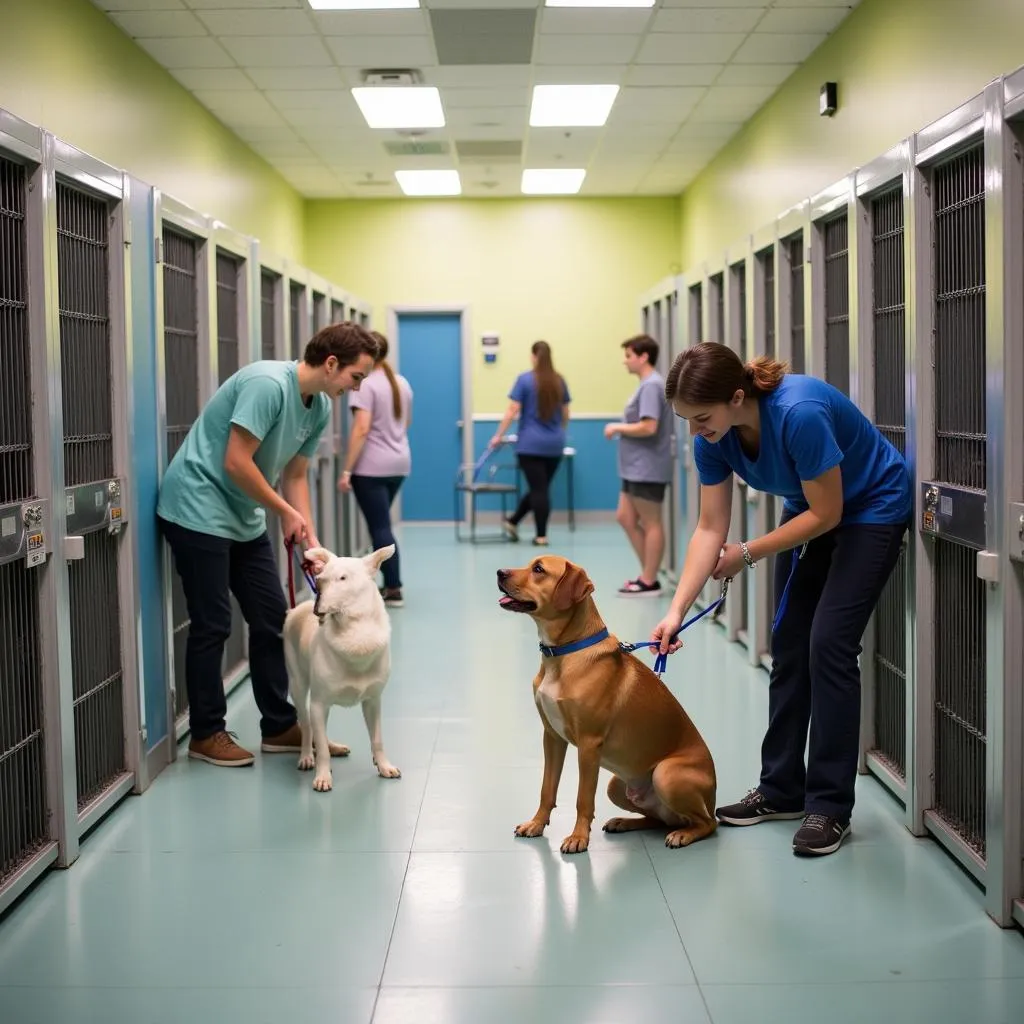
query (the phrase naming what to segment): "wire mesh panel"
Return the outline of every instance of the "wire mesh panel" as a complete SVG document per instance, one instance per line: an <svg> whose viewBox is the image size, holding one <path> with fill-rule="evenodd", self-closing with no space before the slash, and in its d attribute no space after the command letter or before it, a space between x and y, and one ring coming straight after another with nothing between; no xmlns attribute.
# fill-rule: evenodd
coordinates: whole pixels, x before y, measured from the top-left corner
<svg viewBox="0 0 1024 1024"><path fill-rule="evenodd" d="M313 329L314 334L327 325L326 318L328 313L326 296L318 292L313 292Z"/></svg>
<svg viewBox="0 0 1024 1024"><path fill-rule="evenodd" d="M345 308L343 303L336 300L331 300L331 323L335 324L343 322L345 319Z"/></svg>
<svg viewBox="0 0 1024 1024"><path fill-rule="evenodd" d="M703 329L703 289L701 284L697 284L690 287L689 291L690 299L690 345L696 344L704 340Z"/></svg>
<svg viewBox="0 0 1024 1024"><path fill-rule="evenodd" d="M222 383L238 370L240 364L239 353L239 329L238 276L239 261L230 254L218 249L216 256L218 380Z"/></svg>
<svg viewBox="0 0 1024 1024"><path fill-rule="evenodd" d="M19 561L0 565L0 612L4 626L0 630L0 887L48 841L48 826L44 748L42 728L42 693L38 574ZM32 404L28 324L27 243L25 227L26 171L21 165L0 157L0 366L0 507L36 497L32 457Z"/></svg>
<svg viewBox="0 0 1024 1024"><path fill-rule="evenodd" d="M95 198L57 181L58 279L64 438L65 487L113 478L113 451L108 269L108 208L105 200Z"/></svg>
<svg viewBox="0 0 1024 1024"><path fill-rule="evenodd" d="M935 239L935 337L934 342L936 419L935 458L937 479L963 487L986 490L985 285L985 195L983 149L979 146L936 168L934 175Z"/></svg>
<svg viewBox="0 0 1024 1024"><path fill-rule="evenodd" d="M292 283L290 291L291 355L292 359L300 359L304 349L306 340L305 336L306 332L303 323L303 308L304 286Z"/></svg>
<svg viewBox="0 0 1024 1024"><path fill-rule="evenodd" d="M764 350L766 355L774 357L776 353L775 320L775 264L774 249L768 249L759 256L763 270L764 328Z"/></svg>
<svg viewBox="0 0 1024 1024"><path fill-rule="evenodd" d="M804 300L805 294L803 244L803 235L801 231L786 242L788 248L790 271L790 298L791 368L794 373L804 373L806 365L804 347L805 317Z"/></svg>
<svg viewBox="0 0 1024 1024"><path fill-rule="evenodd" d="M710 311L709 340L721 343L724 341L724 318L725 298L723 274L719 273L709 278L710 297L712 305Z"/></svg>
<svg viewBox="0 0 1024 1024"><path fill-rule="evenodd" d="M163 270L164 292L165 379L167 420L167 458L169 463L184 441L199 412L199 364L197 275L198 261L198 243L196 239L165 227L163 234L164 256ZM185 658L190 621L183 589L177 572L171 572L172 640L174 655L175 718L182 717L188 710L188 698L185 677Z"/></svg>
<svg viewBox="0 0 1024 1024"><path fill-rule="evenodd" d="M736 297L732 305L733 312L737 319L737 329L732 332L735 339L739 356L744 362L749 359L746 310L747 304L746 265L744 261L734 265L731 270ZM739 573L739 593L737 629L746 636L748 628L748 611L749 573ZM751 509L748 499L748 486L744 483L739 483L737 496L740 502L739 515L743 539L751 537Z"/></svg>
<svg viewBox="0 0 1024 1024"><path fill-rule="evenodd" d="M276 309L275 292L277 278L273 273L262 269L261 276L261 357L265 360L272 360L276 358Z"/></svg>
<svg viewBox="0 0 1024 1024"><path fill-rule="evenodd" d="M975 550L941 539L935 546L935 770L935 810L974 851L984 858L986 829L986 685L985 582L977 578Z"/></svg>
<svg viewBox="0 0 1024 1024"><path fill-rule="evenodd" d="M872 270L874 419L881 433L902 453L906 450L904 220L902 185L871 199L872 244ZM875 614L874 681L875 688L874 715L875 753L899 779L906 776L906 604L907 552L904 548L880 598Z"/></svg>
<svg viewBox="0 0 1024 1024"><path fill-rule="evenodd" d="M737 298L735 309L738 320L736 335L738 346L738 353L741 359L745 361L749 359L746 310L747 306L746 263L738 263L733 268L733 272Z"/></svg>
<svg viewBox="0 0 1024 1024"><path fill-rule="evenodd" d="M824 290L825 316L825 379L845 394L849 395L850 385L849 319L848 220L845 208L841 215L826 222L823 226L825 283Z"/></svg>
<svg viewBox="0 0 1024 1024"><path fill-rule="evenodd" d="M113 478L112 396L108 274L109 214L105 200L95 198L57 181L58 277L66 487ZM118 577L118 537L99 530L84 536L84 558L68 564L78 805L81 809L126 770L123 706L123 674Z"/></svg>

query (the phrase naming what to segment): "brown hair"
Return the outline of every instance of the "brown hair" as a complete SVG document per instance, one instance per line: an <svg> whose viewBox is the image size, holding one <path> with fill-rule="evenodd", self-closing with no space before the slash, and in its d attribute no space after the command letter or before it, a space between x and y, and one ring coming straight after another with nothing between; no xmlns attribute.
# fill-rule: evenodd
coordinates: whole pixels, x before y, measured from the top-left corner
<svg viewBox="0 0 1024 1024"><path fill-rule="evenodd" d="M641 334L628 339L622 343L621 348L631 350L637 355L647 355L649 365L654 366L657 361L660 350L659 344L652 336L645 334Z"/></svg>
<svg viewBox="0 0 1024 1024"><path fill-rule="evenodd" d="M530 349L537 362L534 374L537 387L538 411L539 418L543 421L549 420L563 403L565 390L564 380L554 369L550 345L545 341L536 341Z"/></svg>
<svg viewBox="0 0 1024 1024"><path fill-rule="evenodd" d="M703 406L730 402L736 392L742 390L747 397L757 397L771 393L778 387L789 367L767 356L759 356L744 364L733 350L720 343L702 342L685 350L677 357L668 373L665 388L666 399L671 403L676 400L692 405Z"/></svg>
<svg viewBox="0 0 1024 1024"><path fill-rule="evenodd" d="M345 321L329 325L319 330L307 344L303 358L307 365L315 367L322 366L329 356L334 356L342 368L351 365L357 361L360 355L367 354L375 361L379 358L378 343L366 329L351 321Z"/></svg>
<svg viewBox="0 0 1024 1024"><path fill-rule="evenodd" d="M387 359L389 347L386 337L377 331L370 331L371 336L377 341L379 354L377 364L384 372L390 385L392 393L392 406L395 419L400 421L402 416L402 408L401 393L393 369Z"/></svg>

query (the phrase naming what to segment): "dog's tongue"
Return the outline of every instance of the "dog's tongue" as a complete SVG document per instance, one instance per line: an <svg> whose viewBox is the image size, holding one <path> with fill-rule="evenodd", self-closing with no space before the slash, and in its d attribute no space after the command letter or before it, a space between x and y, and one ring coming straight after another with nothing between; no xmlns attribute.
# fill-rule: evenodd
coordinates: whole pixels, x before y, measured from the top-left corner
<svg viewBox="0 0 1024 1024"><path fill-rule="evenodd" d="M502 595L499 599L499 606L506 606L512 603L514 603L514 599L507 595Z"/></svg>

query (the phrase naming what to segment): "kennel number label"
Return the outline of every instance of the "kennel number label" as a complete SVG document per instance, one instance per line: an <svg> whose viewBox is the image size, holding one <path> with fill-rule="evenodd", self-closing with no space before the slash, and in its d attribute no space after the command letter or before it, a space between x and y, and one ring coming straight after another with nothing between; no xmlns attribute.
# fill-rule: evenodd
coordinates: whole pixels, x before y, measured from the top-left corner
<svg viewBox="0 0 1024 1024"><path fill-rule="evenodd" d="M16 531L17 523L16 517L11 516L4 519L0 525L0 536L6 538L14 535Z"/></svg>
<svg viewBox="0 0 1024 1024"><path fill-rule="evenodd" d="M44 536L42 532L38 532L29 535L27 542L28 552L26 563L29 568L42 564L45 560L45 551Z"/></svg>
<svg viewBox="0 0 1024 1024"><path fill-rule="evenodd" d="M74 493L70 493L66 495L66 516L72 516L75 514L75 500Z"/></svg>

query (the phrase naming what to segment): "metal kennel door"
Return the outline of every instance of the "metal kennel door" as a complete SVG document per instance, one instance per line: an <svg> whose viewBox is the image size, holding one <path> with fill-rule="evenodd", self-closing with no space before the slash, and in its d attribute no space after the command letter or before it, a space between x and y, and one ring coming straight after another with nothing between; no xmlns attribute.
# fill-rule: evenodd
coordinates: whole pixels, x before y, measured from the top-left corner
<svg viewBox="0 0 1024 1024"><path fill-rule="evenodd" d="M166 457L168 465L180 448L199 413L200 403L199 367L200 363L198 294L200 239L165 226L162 235L166 431ZM187 716L188 704L185 669L189 622L187 606L179 574L171 568L171 603L174 676L174 715L176 723Z"/></svg>
<svg viewBox="0 0 1024 1024"><path fill-rule="evenodd" d="M803 239L803 233L801 232L784 242L788 250L790 278L790 325L791 347L790 365L792 372L802 374L806 372L805 343L805 285Z"/></svg>
<svg viewBox="0 0 1024 1024"><path fill-rule="evenodd" d="M764 354L771 358L776 358L776 306L775 283L775 248L769 248L758 255L762 270L764 321ZM767 579L767 585L761 591L767 599L768 623L774 621L775 609L774 572L775 556L771 555L764 559L764 575ZM776 528L778 521L778 503L775 495L764 493L761 497L765 504L765 530L770 531Z"/></svg>
<svg viewBox="0 0 1024 1024"><path fill-rule="evenodd" d="M986 716L986 583L978 577L978 552L985 548L986 530L987 455L985 193L983 146L979 144L929 169L934 293L931 308L933 317L931 438L922 439L932 445L932 478L921 483L919 514L932 574L931 609L934 695L931 704L933 794L931 808L924 817L931 828L967 862L983 868L986 855Z"/></svg>
<svg viewBox="0 0 1024 1024"><path fill-rule="evenodd" d="M841 213L824 222L822 229L824 248L825 364L825 380L845 394L850 395L850 322L848 218L845 206Z"/></svg>
<svg viewBox="0 0 1024 1024"><path fill-rule="evenodd" d="M871 235L871 311L872 315L874 420L881 433L906 456L907 426L906 375L906 309L904 205L902 180L891 188L871 198L869 208ZM908 547L904 543L896 566L880 598L874 617L874 644L871 653L873 672L873 747L868 753L899 781L906 779L907 649L907 577Z"/></svg>
<svg viewBox="0 0 1024 1024"><path fill-rule="evenodd" d="M43 532L50 516L39 498L35 477L31 341L29 331L29 296L28 241L26 228L28 168L0 154L0 362L4 366L0 379L0 614L4 623L0 631L0 908L17 875L39 854L49 840L48 800L44 738L42 651L40 612L40 572L33 551L34 544L44 558Z"/></svg>
<svg viewBox="0 0 1024 1024"><path fill-rule="evenodd" d="M263 269L260 276L261 288L260 300L261 322L261 358L265 360L272 360L277 358L276 340L276 293L277 277L271 272Z"/></svg>
<svg viewBox="0 0 1024 1024"><path fill-rule="evenodd" d="M65 504L68 536L80 538L81 546L68 563L78 814L128 775L125 727L125 668L120 606L119 561L125 482L115 475L114 384L111 284L112 215L109 202L57 178L56 203L60 345L64 442Z"/></svg>
<svg viewBox="0 0 1024 1024"><path fill-rule="evenodd" d="M242 260L219 247L216 252L216 303L218 384L222 384L239 369L241 360L241 345L239 315L239 278ZM231 632L225 646L222 666L226 676L230 676L246 658L246 631L245 622L236 598L231 594L232 618Z"/></svg>

